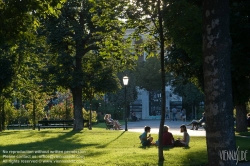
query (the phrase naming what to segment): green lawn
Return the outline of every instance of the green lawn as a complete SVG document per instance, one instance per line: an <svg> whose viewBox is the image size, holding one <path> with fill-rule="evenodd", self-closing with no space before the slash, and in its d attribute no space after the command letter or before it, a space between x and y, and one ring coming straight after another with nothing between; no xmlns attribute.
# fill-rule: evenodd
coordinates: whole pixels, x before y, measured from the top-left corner
<svg viewBox="0 0 250 166"><path fill-rule="evenodd" d="M7 166L12 164L8 163L3 163L3 161L8 162L12 161L20 163L12 165L22 166L35 165L51 165L55 166L66 165L78 165L96 166L117 165L121 166L134 165L142 166L167 165L207 165L207 157L205 137L191 137L189 148L168 148L164 149L164 154L165 160L163 164L158 164L158 149L154 146L147 148L141 146L138 137L140 133L129 132L109 130L105 129L103 124L100 124L93 127L93 130L89 130L85 129L80 132L75 132L70 130L56 129L41 129L41 131L25 130L7 130L1 133L0 134L0 147L1 151L0 160L0 165ZM237 145L241 148L238 150L250 150L249 138L237 137ZM25 163L21 164L21 162L35 162L30 164ZM151 135L155 138L159 137L155 134ZM250 160L249 152L248 154L248 160ZM44 162L54 162L50 164Z"/></svg>
<svg viewBox="0 0 250 166"><path fill-rule="evenodd" d="M236 137L237 135L242 136L246 136L250 137L250 127L248 127L248 132L236 132Z"/></svg>

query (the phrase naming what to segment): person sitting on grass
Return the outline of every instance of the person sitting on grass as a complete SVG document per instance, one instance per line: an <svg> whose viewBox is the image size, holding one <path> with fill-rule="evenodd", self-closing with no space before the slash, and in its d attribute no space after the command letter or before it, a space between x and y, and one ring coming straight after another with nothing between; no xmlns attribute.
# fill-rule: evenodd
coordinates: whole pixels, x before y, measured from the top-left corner
<svg viewBox="0 0 250 166"><path fill-rule="evenodd" d="M181 125L180 128L180 132L184 133L183 134L183 138L182 139L178 138L174 143L174 146L179 147L187 147L189 146L190 138L189 134L188 133L185 125Z"/></svg>
<svg viewBox="0 0 250 166"><path fill-rule="evenodd" d="M175 141L171 132L167 131L169 130L169 126L164 125L163 132L162 143L163 147L173 147L174 145L174 141ZM158 146L159 145L159 141L156 141L156 145Z"/></svg>
<svg viewBox="0 0 250 166"><path fill-rule="evenodd" d="M205 122L205 111L202 115L202 118L199 120L194 120L189 124L187 125L192 125L192 128L189 130L194 130L195 127L195 130L198 130L199 126L204 122Z"/></svg>
<svg viewBox="0 0 250 166"><path fill-rule="evenodd" d="M149 146L155 144L153 141L153 136L152 138L150 133L148 136L148 132L149 134L151 129L149 126L145 126L144 128L144 132L139 136L140 141L141 139L141 144L144 146Z"/></svg>

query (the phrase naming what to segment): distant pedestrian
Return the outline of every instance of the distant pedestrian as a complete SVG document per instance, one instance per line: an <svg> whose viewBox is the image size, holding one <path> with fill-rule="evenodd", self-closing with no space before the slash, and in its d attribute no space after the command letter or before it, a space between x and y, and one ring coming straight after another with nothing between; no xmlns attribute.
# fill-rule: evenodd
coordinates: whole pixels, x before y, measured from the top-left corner
<svg viewBox="0 0 250 166"><path fill-rule="evenodd" d="M131 116L132 121L137 121L138 117L137 119L135 112L133 112L132 111Z"/></svg>
<svg viewBox="0 0 250 166"><path fill-rule="evenodd" d="M174 107L172 110L173 118L172 116L174 122L175 119L177 121L176 115L177 113L177 109Z"/></svg>
<svg viewBox="0 0 250 166"><path fill-rule="evenodd" d="M186 110L184 109L182 109L180 114L181 116L181 120L185 121L186 119Z"/></svg>
<svg viewBox="0 0 250 166"><path fill-rule="evenodd" d="M166 119L169 119L169 111L167 106L166 108L166 112L165 110L166 115Z"/></svg>

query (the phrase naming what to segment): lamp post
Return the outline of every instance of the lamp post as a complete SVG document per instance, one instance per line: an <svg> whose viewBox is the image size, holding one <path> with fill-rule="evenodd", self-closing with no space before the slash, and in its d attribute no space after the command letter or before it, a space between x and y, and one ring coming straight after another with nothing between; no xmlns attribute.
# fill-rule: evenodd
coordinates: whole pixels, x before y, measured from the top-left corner
<svg viewBox="0 0 250 166"><path fill-rule="evenodd" d="M127 102L126 97L127 94L126 93L127 89L126 91L126 87L128 84L129 78L126 76L123 77L123 82L125 89L125 108L124 112L125 122L125 131L128 131L127 124L127 110L126 106Z"/></svg>

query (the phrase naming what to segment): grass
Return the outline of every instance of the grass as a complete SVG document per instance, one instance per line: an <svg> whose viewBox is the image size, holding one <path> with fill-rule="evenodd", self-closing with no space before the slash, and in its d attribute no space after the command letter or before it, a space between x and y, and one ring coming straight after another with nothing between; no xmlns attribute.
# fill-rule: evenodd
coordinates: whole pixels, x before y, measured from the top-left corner
<svg viewBox="0 0 250 166"><path fill-rule="evenodd" d="M15 160L20 162L12 165L24 166L33 165L60 166L77 165L96 166L117 165L121 166L134 165L142 166L167 165L185 166L194 165L207 165L207 154L205 137L190 137L190 148L164 148L164 163L158 163L158 150L156 146L148 147L142 147L138 137L140 133L129 132L109 130L104 129L105 124L99 124L94 126L92 130L85 129L81 132L77 132L69 130L55 129L42 129L41 131L25 130L8 130L0 133L1 150L0 161L0 165L7 166L11 163L3 163L3 159L9 161ZM238 150L250 150L249 138L236 137L237 141L237 145L241 148ZM19 163L23 160L22 162L38 162L35 164ZM156 139L158 137L156 133L151 135ZM64 162L62 163L44 163L46 162ZM250 157L248 153L248 161ZM19 152L18 154L14 152Z"/></svg>
<svg viewBox="0 0 250 166"><path fill-rule="evenodd" d="M248 127L248 131L246 132L236 132L235 135L238 136L245 136L250 137L250 127Z"/></svg>

